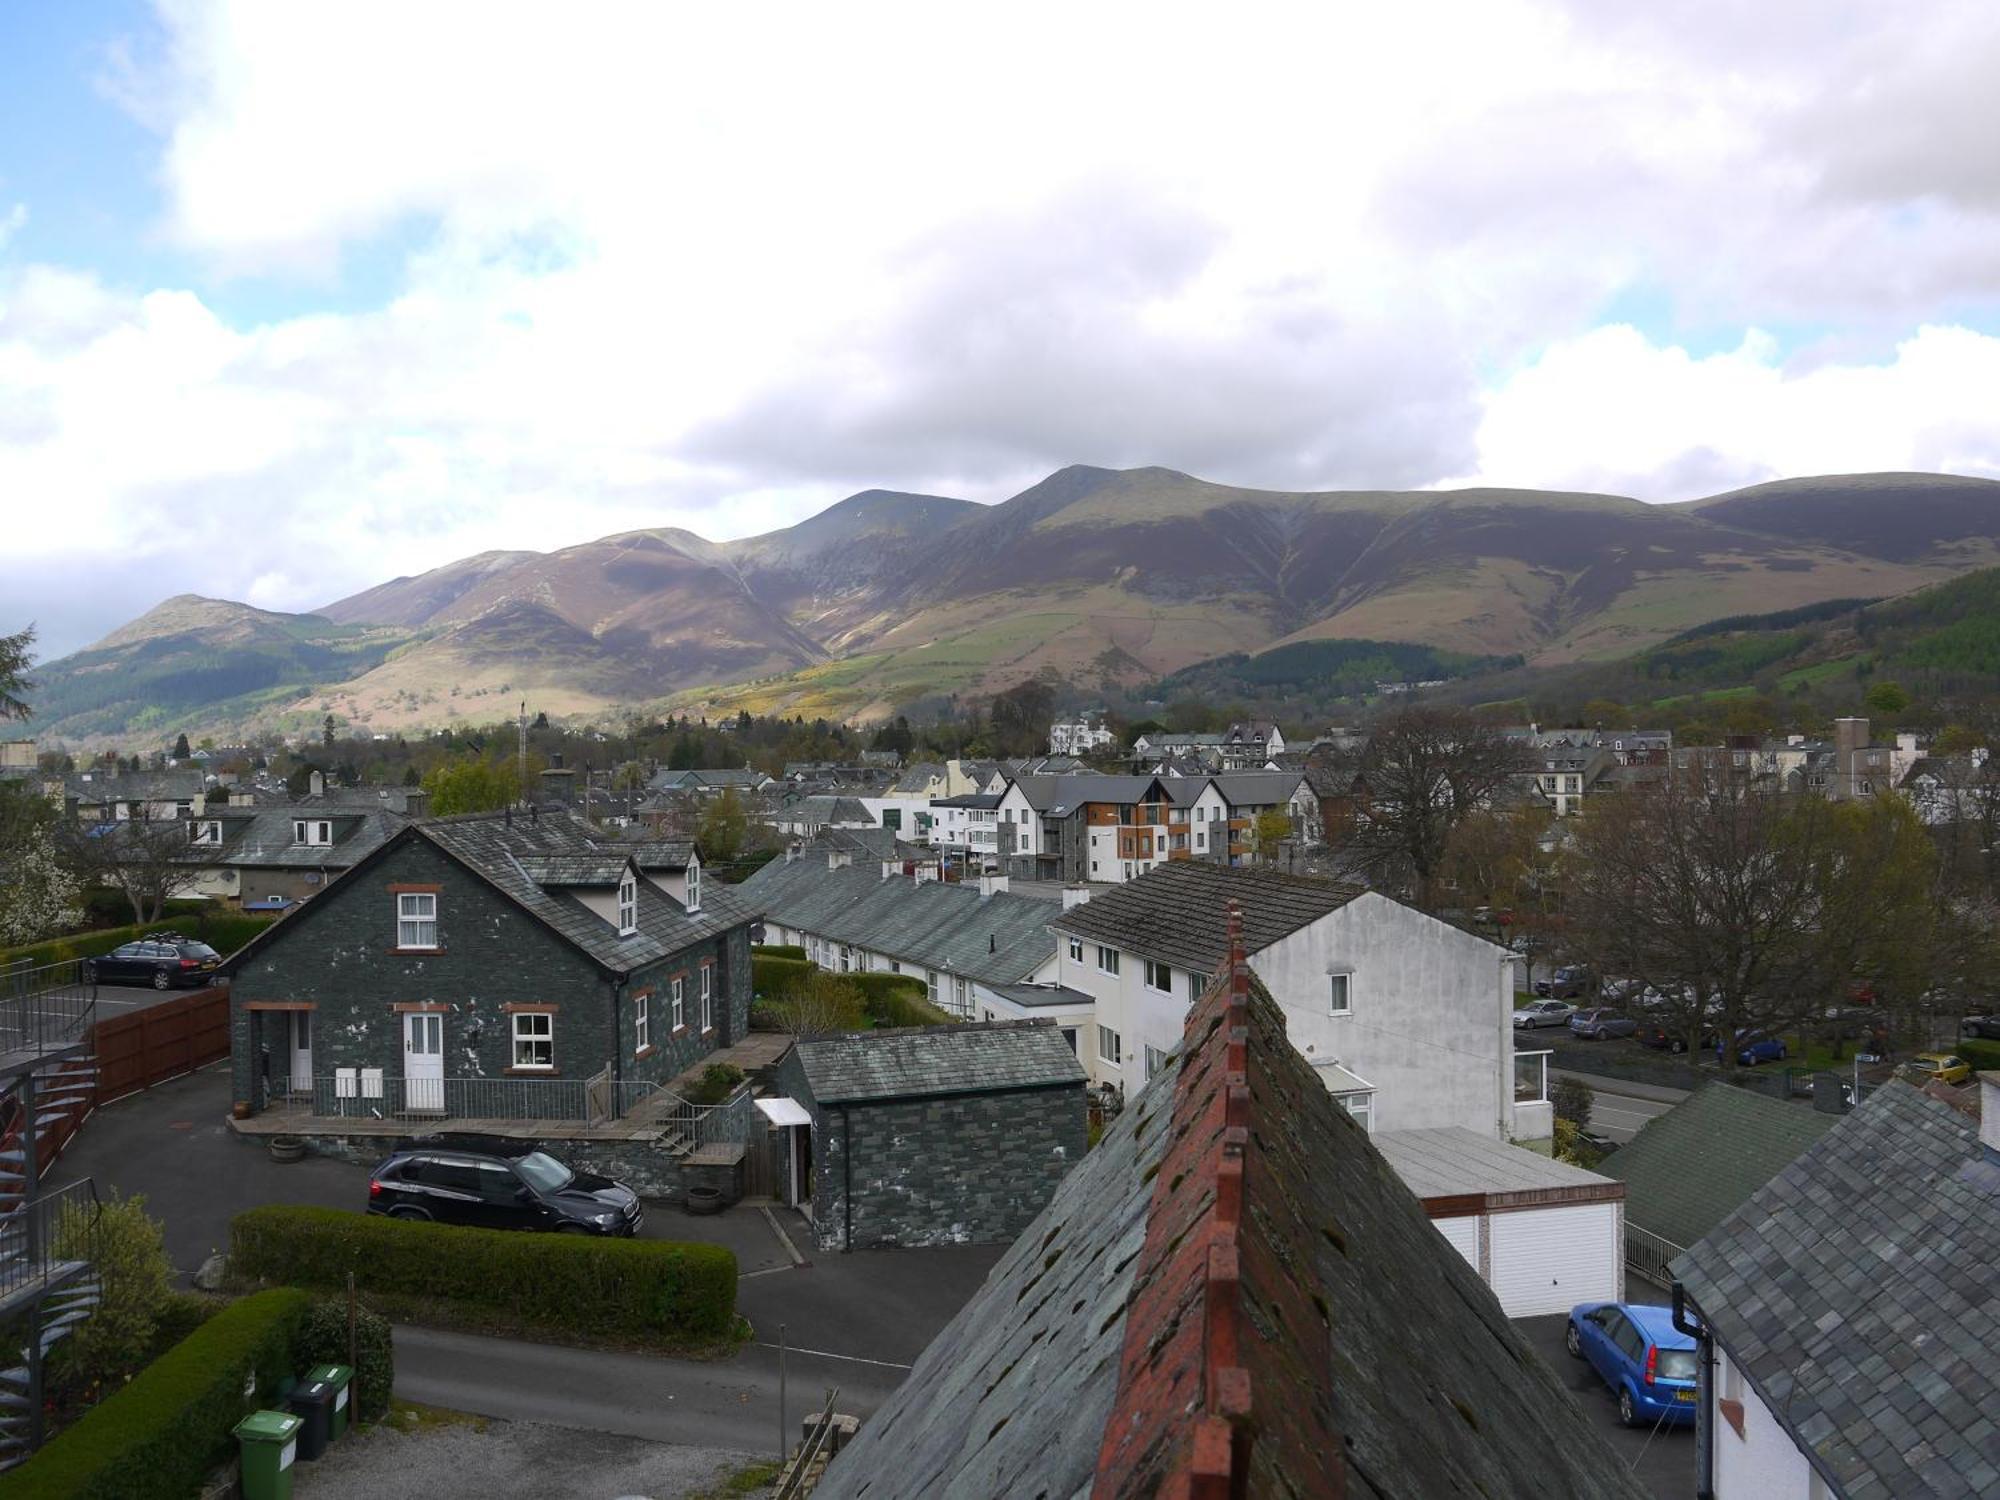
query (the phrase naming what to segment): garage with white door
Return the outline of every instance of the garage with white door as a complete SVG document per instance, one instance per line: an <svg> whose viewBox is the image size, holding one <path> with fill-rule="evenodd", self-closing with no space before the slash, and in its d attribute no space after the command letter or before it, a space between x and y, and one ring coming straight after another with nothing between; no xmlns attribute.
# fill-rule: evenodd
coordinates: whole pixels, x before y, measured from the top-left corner
<svg viewBox="0 0 2000 1500"><path fill-rule="evenodd" d="M1623 1183L1457 1127L1380 1133L1373 1140L1395 1171L1422 1203L1433 1224L1494 1291L1507 1317L1518 1318L1565 1312L1582 1302L1623 1300Z"/></svg>

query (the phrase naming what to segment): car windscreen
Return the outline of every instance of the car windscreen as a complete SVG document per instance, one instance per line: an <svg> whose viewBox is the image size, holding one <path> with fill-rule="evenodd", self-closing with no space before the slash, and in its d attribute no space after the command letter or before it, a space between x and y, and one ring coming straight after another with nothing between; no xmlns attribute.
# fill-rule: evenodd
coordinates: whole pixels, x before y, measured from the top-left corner
<svg viewBox="0 0 2000 1500"><path fill-rule="evenodd" d="M180 951L183 956L203 961L219 957L218 951L203 943L189 943L181 945Z"/></svg>
<svg viewBox="0 0 2000 1500"><path fill-rule="evenodd" d="M574 1173L560 1162L537 1150L517 1159L515 1166L521 1177L539 1192L552 1192L560 1190L572 1180Z"/></svg>
<svg viewBox="0 0 2000 1500"><path fill-rule="evenodd" d="M1658 1348L1656 1372L1657 1378L1668 1380L1695 1380L1697 1376L1696 1351L1689 1349L1674 1349Z"/></svg>

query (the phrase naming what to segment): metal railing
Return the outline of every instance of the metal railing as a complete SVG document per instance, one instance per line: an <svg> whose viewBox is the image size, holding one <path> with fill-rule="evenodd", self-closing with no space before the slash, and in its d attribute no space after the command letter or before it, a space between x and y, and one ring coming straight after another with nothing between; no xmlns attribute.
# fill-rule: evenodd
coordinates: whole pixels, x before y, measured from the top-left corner
<svg viewBox="0 0 2000 1500"><path fill-rule="evenodd" d="M1628 1270L1643 1277L1664 1288L1672 1285L1672 1277L1668 1268L1673 1260L1685 1252L1685 1248L1633 1224L1628 1219L1625 1230L1625 1259Z"/></svg>
<svg viewBox="0 0 2000 1500"><path fill-rule="evenodd" d="M744 1083L730 1098L717 1105L697 1105L652 1081L624 1080L618 1085L621 1115L641 1117L648 1123L664 1125L676 1132L692 1146L748 1141L752 1110L750 1085Z"/></svg>
<svg viewBox="0 0 2000 1500"><path fill-rule="evenodd" d="M808 1493L807 1482L813 1465L822 1457L831 1457L832 1435L836 1419L835 1406L839 1398L839 1390L836 1386L829 1389L811 1428L803 1439L797 1452L788 1462L789 1466L780 1476L773 1500L797 1500Z"/></svg>
<svg viewBox="0 0 2000 1500"><path fill-rule="evenodd" d="M53 1268L67 1262L87 1262L95 1259L95 1241L101 1208L92 1179L86 1178L17 1206L0 1218L0 1300L48 1278Z"/></svg>
<svg viewBox="0 0 2000 1500"><path fill-rule="evenodd" d="M349 1069L308 1080L273 1078L271 1108L322 1118L541 1120L590 1123L589 1080L546 1078L407 1078L372 1069Z"/></svg>
<svg viewBox="0 0 2000 1500"><path fill-rule="evenodd" d="M16 961L0 972L0 1053L24 1050L43 1051L80 1042L94 1020L96 985L86 960L70 960L34 967Z"/></svg>

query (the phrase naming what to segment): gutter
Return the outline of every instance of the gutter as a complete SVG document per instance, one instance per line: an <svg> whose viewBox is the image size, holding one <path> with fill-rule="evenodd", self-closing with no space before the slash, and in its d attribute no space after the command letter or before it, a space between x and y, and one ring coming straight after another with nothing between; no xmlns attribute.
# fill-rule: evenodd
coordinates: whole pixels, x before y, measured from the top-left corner
<svg viewBox="0 0 2000 1500"><path fill-rule="evenodd" d="M1696 1500L1715 1500L1714 1479L1714 1441L1715 1363L1714 1342L1704 1317L1699 1323L1689 1320L1690 1301L1682 1283L1677 1278L1672 1285L1672 1323L1677 1331L1697 1341L1697 1399Z"/></svg>

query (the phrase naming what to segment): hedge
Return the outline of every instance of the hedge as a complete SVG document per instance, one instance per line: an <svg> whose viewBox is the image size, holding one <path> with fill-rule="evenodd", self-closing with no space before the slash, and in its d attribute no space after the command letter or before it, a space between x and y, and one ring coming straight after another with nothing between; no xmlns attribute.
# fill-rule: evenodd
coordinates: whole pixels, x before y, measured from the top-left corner
<svg viewBox="0 0 2000 1500"><path fill-rule="evenodd" d="M347 1306L344 1297L317 1301L308 1312L299 1333L297 1357L301 1372L321 1364L354 1364L355 1374L352 1392L356 1420L372 1422L382 1420L390 1411L393 1383L393 1331L389 1320L364 1307L356 1308L354 1347L355 1359L350 1362Z"/></svg>
<svg viewBox="0 0 2000 1500"><path fill-rule="evenodd" d="M126 1385L41 1449L7 1480L8 1500L178 1500L199 1491L209 1471L235 1453L234 1427L248 1411L273 1403L279 1382L298 1373L297 1342L309 1301L304 1291L280 1287L242 1299L214 1315ZM254 1371L257 1397L246 1401L243 1386Z"/></svg>
<svg viewBox="0 0 2000 1500"><path fill-rule="evenodd" d="M752 949L752 957L766 957L804 961L808 958L806 949L800 945L778 944L755 945Z"/></svg>
<svg viewBox="0 0 2000 1500"><path fill-rule="evenodd" d="M270 916L230 912L213 914L169 915L156 922L82 932L0 952L0 964L24 960L36 967L75 959L97 957L153 931L172 930L207 943L226 956L240 948L276 918Z"/></svg>
<svg viewBox="0 0 2000 1500"><path fill-rule="evenodd" d="M711 1245L457 1227L328 1208L266 1205L236 1215L231 1224L231 1269L253 1279L328 1289L343 1288L351 1271L361 1292L490 1308L550 1328L600 1334L647 1335L673 1341L704 1341L727 1336L734 1324L738 1264L732 1251Z"/></svg>
<svg viewBox="0 0 2000 1500"><path fill-rule="evenodd" d="M767 1000L780 998L798 985L816 967L804 958L775 957L753 952L752 961L753 992L759 997Z"/></svg>
<svg viewBox="0 0 2000 1500"><path fill-rule="evenodd" d="M1967 1038L1959 1041L1954 1048L1948 1049L1972 1066L1975 1071L2000 1070L2000 1042Z"/></svg>
<svg viewBox="0 0 2000 1500"><path fill-rule="evenodd" d="M926 982L911 975L894 973L870 972L842 975L842 979L853 984L860 991L869 1017L878 1024L891 1027L918 1026L950 1023L956 1018L929 1001Z"/></svg>

